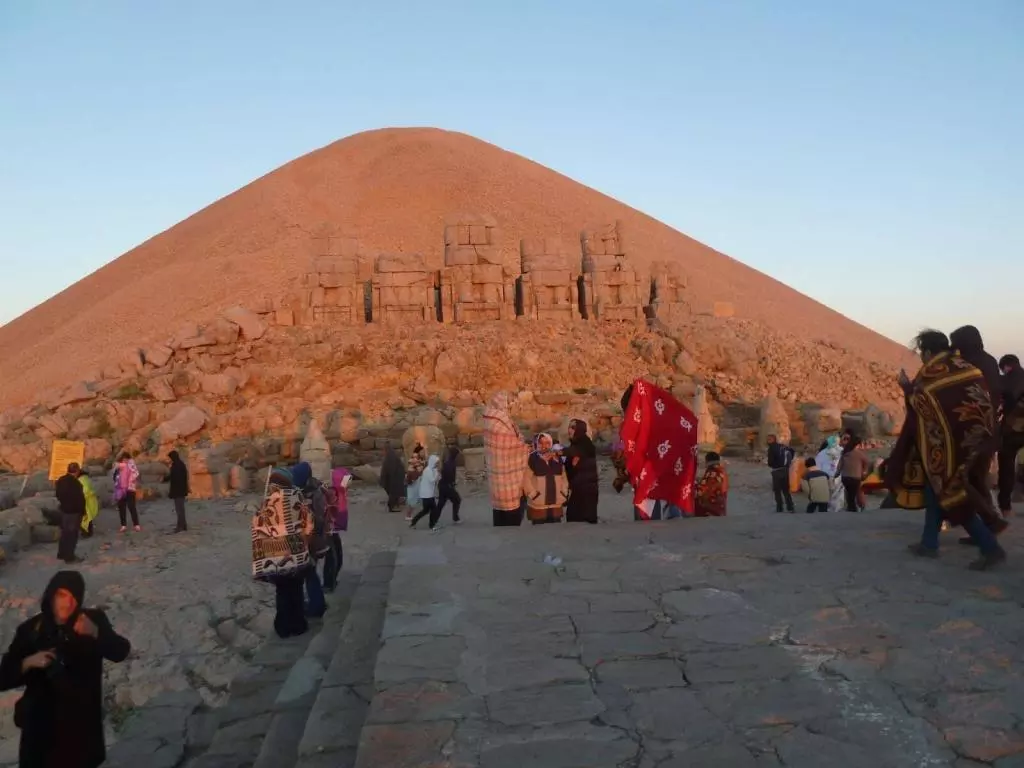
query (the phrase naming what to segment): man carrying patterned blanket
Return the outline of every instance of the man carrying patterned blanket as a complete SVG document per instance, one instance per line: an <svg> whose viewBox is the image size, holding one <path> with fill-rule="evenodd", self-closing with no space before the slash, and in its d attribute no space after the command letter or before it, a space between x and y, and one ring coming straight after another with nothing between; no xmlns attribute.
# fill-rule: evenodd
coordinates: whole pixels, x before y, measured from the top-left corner
<svg viewBox="0 0 1024 768"><path fill-rule="evenodd" d="M885 480L900 507L927 510L921 542L909 546L914 555L937 558L942 521L962 526L980 547L981 556L970 565L971 570L986 570L1004 561L1006 557L995 536L983 523L976 510L992 504L987 488L978 486L979 469L992 459L996 438L996 413L983 373L950 349L948 338L939 331L923 331L915 342L924 363L912 383L902 371L900 381L907 399L907 417L902 431L885 468Z"/></svg>

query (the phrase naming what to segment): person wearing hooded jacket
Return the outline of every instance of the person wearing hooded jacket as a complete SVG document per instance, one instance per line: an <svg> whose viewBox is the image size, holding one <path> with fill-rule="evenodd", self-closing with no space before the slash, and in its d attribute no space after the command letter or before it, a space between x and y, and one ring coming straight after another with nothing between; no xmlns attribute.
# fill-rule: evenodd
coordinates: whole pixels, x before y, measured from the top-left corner
<svg viewBox="0 0 1024 768"><path fill-rule="evenodd" d="M173 502L176 515L176 525L174 533L187 531L187 524L185 506L185 500L189 494L189 475L187 467L180 457L179 451L172 451L167 455L170 462L169 471L166 479L169 483L168 496Z"/></svg>
<svg viewBox="0 0 1024 768"><path fill-rule="evenodd" d="M578 522L593 524L598 522L599 479L597 463L597 452L593 442L589 436L587 423L581 419L571 419L568 430L570 444L563 454L569 489L569 496L566 508L566 520L571 523Z"/></svg>
<svg viewBox="0 0 1024 768"><path fill-rule="evenodd" d="M85 584L81 574L75 571L60 571L48 583L42 599L40 613L21 624L0 664L0 691L24 687L24 693L15 706L15 723L21 730L18 768L96 768L104 763L106 756L103 721L102 682L104 660L117 663L125 660L132 649L129 641L116 633L103 610L83 608Z"/></svg>

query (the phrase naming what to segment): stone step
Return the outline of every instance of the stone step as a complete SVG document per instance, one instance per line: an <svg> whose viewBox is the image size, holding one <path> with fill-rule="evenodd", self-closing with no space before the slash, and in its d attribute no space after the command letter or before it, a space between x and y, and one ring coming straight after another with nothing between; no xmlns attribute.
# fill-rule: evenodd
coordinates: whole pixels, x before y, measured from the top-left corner
<svg viewBox="0 0 1024 768"><path fill-rule="evenodd" d="M371 557L352 601L348 615L298 745L298 758L296 762L286 764L288 768L338 768L352 768L355 764L360 736L374 692L374 671L380 644L391 580L394 572L396 556L395 552L379 552Z"/></svg>
<svg viewBox="0 0 1024 768"><path fill-rule="evenodd" d="M272 718L252 768L291 768L295 765L300 741L308 718L316 700L323 680L334 655L344 628L351 616L351 608L361 588L361 579L343 572L339 578L338 587L329 599L330 607L324 617L322 629L310 642L303 655L292 667L273 703Z"/></svg>

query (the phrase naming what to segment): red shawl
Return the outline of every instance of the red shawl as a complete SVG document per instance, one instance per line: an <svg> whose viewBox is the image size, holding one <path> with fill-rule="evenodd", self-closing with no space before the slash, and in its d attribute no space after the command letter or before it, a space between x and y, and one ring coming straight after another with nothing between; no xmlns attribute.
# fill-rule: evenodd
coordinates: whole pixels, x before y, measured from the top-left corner
<svg viewBox="0 0 1024 768"><path fill-rule="evenodd" d="M728 476L723 466L719 462L706 467L705 474L698 485L695 517L723 516L727 515L727 501L729 486Z"/></svg>
<svg viewBox="0 0 1024 768"><path fill-rule="evenodd" d="M627 470L634 489L634 503L637 514L641 519L650 519L654 503L659 500L679 507L686 514L694 514L693 490L696 472L697 440L697 418L691 410L676 400L669 392L643 380L637 380L625 412L620 434L623 444Z"/></svg>

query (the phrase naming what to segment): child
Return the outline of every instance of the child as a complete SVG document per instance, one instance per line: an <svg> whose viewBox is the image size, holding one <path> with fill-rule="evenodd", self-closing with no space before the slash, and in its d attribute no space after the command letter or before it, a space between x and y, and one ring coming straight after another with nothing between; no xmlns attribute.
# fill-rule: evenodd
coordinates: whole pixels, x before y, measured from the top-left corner
<svg viewBox="0 0 1024 768"><path fill-rule="evenodd" d="M337 583L337 578L343 566L343 553L340 532L348 530L348 511L347 490L353 477L347 468L336 468L332 471L331 486L327 491L327 520L330 539L330 548L324 558L324 567L323 586L326 591L333 592Z"/></svg>
<svg viewBox="0 0 1024 768"><path fill-rule="evenodd" d="M695 513L696 517L721 516L727 516L727 501L729 486L728 476L722 464L720 455L713 451L706 454L706 471L697 486Z"/></svg>
<svg viewBox="0 0 1024 768"><path fill-rule="evenodd" d="M419 497L422 502L422 510L410 521L410 528L414 528L421 518L429 515L428 521L431 533L439 533L438 521L440 514L437 502L439 489L440 475L438 467L440 458L436 455L430 455L418 482L418 491Z"/></svg>
<svg viewBox="0 0 1024 768"><path fill-rule="evenodd" d="M829 502L832 492L831 479L827 473L817 468L816 459L812 457L805 460L807 471L804 477L802 485L807 493L809 502L806 513L811 514L817 511L823 512L827 511Z"/></svg>

